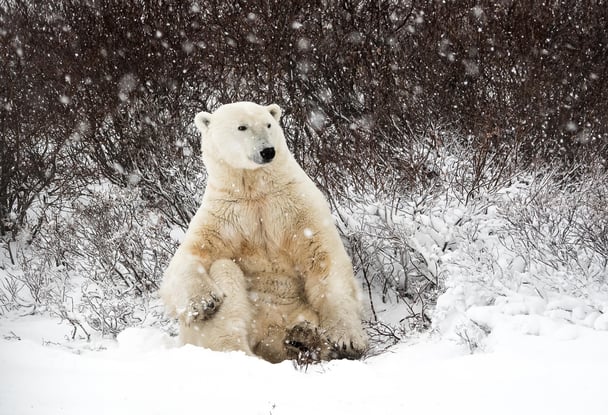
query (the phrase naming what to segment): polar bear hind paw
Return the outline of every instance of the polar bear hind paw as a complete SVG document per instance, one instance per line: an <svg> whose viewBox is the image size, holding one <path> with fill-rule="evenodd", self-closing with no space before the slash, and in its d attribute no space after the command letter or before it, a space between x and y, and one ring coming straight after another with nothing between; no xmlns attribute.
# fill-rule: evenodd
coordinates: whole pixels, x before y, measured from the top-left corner
<svg viewBox="0 0 608 415"><path fill-rule="evenodd" d="M348 340L348 342L338 341L333 341L329 338L326 330L315 326L308 322L304 322L295 326L288 331L285 340L285 345L287 352L288 358L293 360L300 365L306 365L314 363L336 359L357 359L361 358L367 349L364 337L358 341L356 340Z"/></svg>
<svg viewBox="0 0 608 415"><path fill-rule="evenodd" d="M331 359L331 349L328 343L324 340L324 336L320 332L319 328L306 321L296 325L288 331L284 342L288 358L294 361L297 365L304 366L322 361Z"/></svg>

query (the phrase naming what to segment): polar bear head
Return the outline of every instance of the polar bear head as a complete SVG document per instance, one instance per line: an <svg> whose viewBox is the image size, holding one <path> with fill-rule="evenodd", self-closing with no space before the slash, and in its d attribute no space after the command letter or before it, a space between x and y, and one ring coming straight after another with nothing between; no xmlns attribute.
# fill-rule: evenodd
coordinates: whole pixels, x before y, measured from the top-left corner
<svg viewBox="0 0 608 415"><path fill-rule="evenodd" d="M270 164L288 151L285 143L285 139L279 123L281 108L275 104L264 106L249 102L238 102L220 106L214 113L202 112L198 113L195 118L195 124L202 134L202 142L201 146L205 162L209 167L209 162L214 161L227 164L236 169L257 169Z"/></svg>

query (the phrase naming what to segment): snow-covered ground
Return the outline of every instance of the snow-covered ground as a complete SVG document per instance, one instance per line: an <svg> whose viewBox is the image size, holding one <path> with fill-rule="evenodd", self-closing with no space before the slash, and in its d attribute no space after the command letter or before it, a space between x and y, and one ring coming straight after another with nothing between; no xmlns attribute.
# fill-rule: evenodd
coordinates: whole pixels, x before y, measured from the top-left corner
<svg viewBox="0 0 608 415"><path fill-rule="evenodd" d="M53 303L31 315L24 315L33 307L7 304L0 318L0 415L39 414L179 414L183 413L244 414L383 414L406 413L445 414L608 414L608 276L601 235L589 243L579 237L594 229L579 226L597 222L574 196L571 202L561 190L540 193L549 199L539 199L539 190L548 186L515 182L511 187L489 195L493 201L462 205L457 197L429 201L428 208L405 207L398 216L386 216L384 210L366 206L351 217L346 231L362 226L360 232L390 241L405 241L418 256L409 259L425 265L428 278L438 277L441 291L432 312L433 329L422 334L411 333L395 346L360 361L334 361L298 369L290 361L275 365L237 353L221 353L178 344L153 311L157 306L147 305L148 318L124 320L139 323L122 331L115 340L100 338L99 331L90 329L86 313L67 314L86 326L92 340L71 340L73 327L59 321ZM402 303L383 303L375 292L375 311L381 320L391 325L403 319ZM0 268L0 280L16 282L19 304L33 304L22 281L11 275ZM369 260L388 246L369 244L364 257ZM70 297L76 302L78 289ZM601 208L603 204L584 204ZM571 218L565 225L561 217ZM382 266L383 257L375 261Z"/></svg>
<svg viewBox="0 0 608 415"><path fill-rule="evenodd" d="M43 316L9 317L0 319L0 414L176 414L180 413L297 414L333 413L366 414L420 413L431 414L607 414L608 407L608 331L591 329L562 320L534 315L527 316L536 326L550 328L546 332L538 331L533 335L524 333L526 315L503 316L504 321L493 328L482 346L472 354L466 344L438 336L426 335L410 339L382 354L362 361L335 361L298 370L290 361L275 365L237 353L221 353L190 346L177 346L173 338L155 328L130 328L121 333L116 341L65 342L71 329Z"/></svg>

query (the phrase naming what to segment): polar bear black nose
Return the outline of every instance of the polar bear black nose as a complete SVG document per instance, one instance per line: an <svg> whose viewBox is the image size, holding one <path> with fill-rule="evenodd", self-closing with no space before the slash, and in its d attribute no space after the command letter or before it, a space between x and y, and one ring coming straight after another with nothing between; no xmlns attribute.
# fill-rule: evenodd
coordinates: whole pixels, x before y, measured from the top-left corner
<svg viewBox="0 0 608 415"><path fill-rule="evenodd" d="M275 151L274 147L267 147L260 151L260 156L261 156L264 163L268 163L268 162L272 161L275 156Z"/></svg>

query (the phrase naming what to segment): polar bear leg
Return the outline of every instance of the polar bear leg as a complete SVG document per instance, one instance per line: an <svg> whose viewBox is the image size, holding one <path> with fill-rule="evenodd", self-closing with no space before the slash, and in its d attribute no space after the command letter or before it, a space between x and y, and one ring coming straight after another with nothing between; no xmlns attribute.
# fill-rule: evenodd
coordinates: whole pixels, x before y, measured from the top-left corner
<svg viewBox="0 0 608 415"><path fill-rule="evenodd" d="M225 296L221 305L215 314L209 319L192 323L187 325L180 320L180 337L183 343L193 344L218 351L238 350L253 355L250 348L248 333L253 315L253 310L247 294L245 279L242 270L232 261L228 259L221 259L214 262L210 268L209 276L222 291Z"/></svg>

